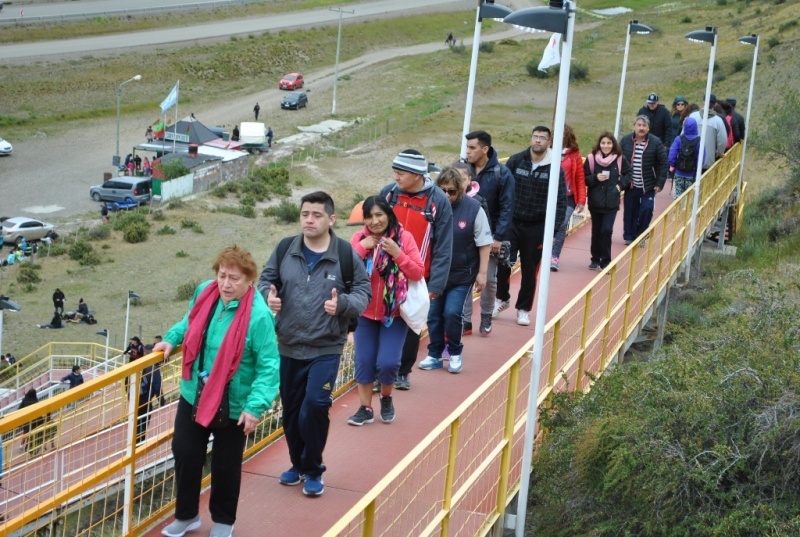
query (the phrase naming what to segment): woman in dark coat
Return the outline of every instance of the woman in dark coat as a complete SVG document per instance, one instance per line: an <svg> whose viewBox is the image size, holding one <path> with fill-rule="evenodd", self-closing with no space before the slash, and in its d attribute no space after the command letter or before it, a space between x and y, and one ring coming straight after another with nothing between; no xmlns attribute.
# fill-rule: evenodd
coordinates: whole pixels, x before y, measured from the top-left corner
<svg viewBox="0 0 800 537"><path fill-rule="evenodd" d="M616 138L609 132L603 132L584 163L584 172L587 189L587 198L592 224L590 270L603 270L611 261L611 239L616 215L619 209L621 191L629 188L632 176L632 168L627 158L622 154L622 150Z"/></svg>
<svg viewBox="0 0 800 537"><path fill-rule="evenodd" d="M20 448L20 452L24 451L27 443L30 455L36 455L42 445L44 432L42 428L46 421L46 416L41 416L22 426L21 430L24 434ZM26 407L31 406L39 402L36 390L32 388L27 391L18 408L22 409ZM33 431L29 441L29 433Z"/></svg>

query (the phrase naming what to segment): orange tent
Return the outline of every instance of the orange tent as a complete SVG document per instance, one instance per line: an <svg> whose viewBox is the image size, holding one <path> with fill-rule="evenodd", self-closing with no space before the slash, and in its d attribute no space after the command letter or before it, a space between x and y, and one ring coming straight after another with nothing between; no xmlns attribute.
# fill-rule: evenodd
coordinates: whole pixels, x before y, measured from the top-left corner
<svg viewBox="0 0 800 537"><path fill-rule="evenodd" d="M364 221L363 214L363 201L357 203L354 208L353 208L347 221L347 225L363 225Z"/></svg>

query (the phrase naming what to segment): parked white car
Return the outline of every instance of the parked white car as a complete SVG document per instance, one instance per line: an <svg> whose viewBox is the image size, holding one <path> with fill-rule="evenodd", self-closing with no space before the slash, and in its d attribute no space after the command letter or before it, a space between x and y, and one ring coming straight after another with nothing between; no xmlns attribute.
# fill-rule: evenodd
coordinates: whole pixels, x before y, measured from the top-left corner
<svg viewBox="0 0 800 537"><path fill-rule="evenodd" d="M13 148L11 144L7 141L2 138L0 138L0 155L10 155L12 152Z"/></svg>

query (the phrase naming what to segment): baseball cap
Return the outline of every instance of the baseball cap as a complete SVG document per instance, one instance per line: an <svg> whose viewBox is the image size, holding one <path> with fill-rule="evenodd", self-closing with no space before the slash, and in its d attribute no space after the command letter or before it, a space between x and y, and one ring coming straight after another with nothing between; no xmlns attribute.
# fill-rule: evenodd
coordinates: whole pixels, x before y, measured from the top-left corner
<svg viewBox="0 0 800 537"><path fill-rule="evenodd" d="M650 93L647 98L647 104L653 104L658 102L659 100L659 96L655 93Z"/></svg>

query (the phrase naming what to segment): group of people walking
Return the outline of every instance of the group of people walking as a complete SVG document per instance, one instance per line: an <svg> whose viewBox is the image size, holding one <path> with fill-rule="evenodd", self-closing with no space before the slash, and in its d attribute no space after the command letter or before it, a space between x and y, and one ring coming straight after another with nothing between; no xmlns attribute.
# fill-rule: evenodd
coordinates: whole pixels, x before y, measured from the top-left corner
<svg viewBox="0 0 800 537"><path fill-rule="evenodd" d="M167 357L178 344L183 346L182 371L173 442L177 491L175 519L161 531L167 537L178 537L200 527L199 496L207 443L213 433L211 512L213 537L229 537L236 519L244 442L280 392L283 424L290 462L278 481L285 486L303 485L303 493L310 498L324 493L324 452L330 427L329 413L343 349L352 331L359 406L347 423L361 427L378 419L389 424L397 418L394 390L411 390L410 376L417 359L421 337L403 305L427 295L429 343L418 368L427 372L444 368L456 375L466 366L463 337L472 332L472 294L480 293L480 336L491 335L493 319L510 306L510 270L516 258L521 264L521 287L515 303L517 325L528 326L542 253L552 159L552 132L546 125L533 127L529 146L501 164L489 133L480 130L468 133L466 159L445 167L434 181L429 175L426 158L413 148L400 152L390 164L395 180L362 202L364 225L347 240L333 233L336 216L333 198L323 191L306 194L300 201L300 233L280 241L259 273L252 254L236 246L224 247L211 266L215 277L197 287L188 311L153 348ZM649 227L655 195L664 188L671 164L672 144L696 143L697 119L688 117L679 122L684 134L666 140L651 132L651 116L640 112L633 125L633 132L618 140L609 132L601 133L584 161L573 129L566 127L557 181L556 238L550 268L556 272L571 212L588 209L592 217L591 269L602 269L610 263L613 226L621 204L624 208L624 242L630 245ZM672 132L674 119L668 115L659 125ZM683 160L675 171L676 177L688 177ZM376 391L380 409L372 408Z"/></svg>

